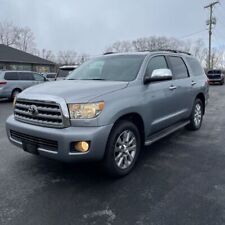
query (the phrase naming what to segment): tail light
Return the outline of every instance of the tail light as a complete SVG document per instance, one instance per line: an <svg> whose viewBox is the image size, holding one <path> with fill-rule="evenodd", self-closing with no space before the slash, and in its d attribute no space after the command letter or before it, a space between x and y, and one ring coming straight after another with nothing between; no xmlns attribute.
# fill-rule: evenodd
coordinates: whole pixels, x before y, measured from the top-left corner
<svg viewBox="0 0 225 225"><path fill-rule="evenodd" d="M0 81L0 86L6 85L8 83L5 81Z"/></svg>

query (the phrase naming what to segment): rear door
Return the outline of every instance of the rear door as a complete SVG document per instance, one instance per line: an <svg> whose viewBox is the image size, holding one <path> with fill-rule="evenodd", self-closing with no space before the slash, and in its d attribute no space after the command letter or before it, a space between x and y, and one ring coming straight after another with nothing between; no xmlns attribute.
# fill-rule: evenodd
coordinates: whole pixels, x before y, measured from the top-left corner
<svg viewBox="0 0 225 225"><path fill-rule="evenodd" d="M192 88L190 75L186 64L182 57L176 56L167 56L168 62L173 74L173 82L175 87L174 92L175 103L173 106L176 113L176 122L185 119L189 116L190 108L192 108L193 101L193 97L191 96Z"/></svg>

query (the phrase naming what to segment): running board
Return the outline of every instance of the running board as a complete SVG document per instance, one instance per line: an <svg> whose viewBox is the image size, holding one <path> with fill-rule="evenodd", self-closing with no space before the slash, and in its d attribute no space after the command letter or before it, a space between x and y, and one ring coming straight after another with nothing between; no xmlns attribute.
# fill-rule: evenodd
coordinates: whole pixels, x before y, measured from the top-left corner
<svg viewBox="0 0 225 225"><path fill-rule="evenodd" d="M190 123L189 121L183 121L185 122L180 122L174 125L159 132L158 132L151 136L150 137L149 139L145 141L145 145L148 146L161 139L178 130L182 128Z"/></svg>

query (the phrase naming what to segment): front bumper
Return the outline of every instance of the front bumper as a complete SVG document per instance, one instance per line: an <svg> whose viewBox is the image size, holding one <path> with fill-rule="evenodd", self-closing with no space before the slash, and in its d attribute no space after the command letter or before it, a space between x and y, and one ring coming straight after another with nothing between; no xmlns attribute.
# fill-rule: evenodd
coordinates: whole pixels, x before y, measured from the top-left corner
<svg viewBox="0 0 225 225"><path fill-rule="evenodd" d="M220 82L224 82L224 78L219 78L221 79L208 79L209 83L215 83Z"/></svg>
<svg viewBox="0 0 225 225"><path fill-rule="evenodd" d="M93 161L100 160L103 158L109 134L113 125L109 125L100 127L72 127L61 129L50 128L42 127L20 122L14 119L13 115L7 119L6 124L6 128L8 137L11 143L21 148L22 148L22 141L19 141L12 137L11 132L12 131L42 139L46 139L57 142L57 151L52 151L47 148L42 147L38 147L38 153L43 156L54 159L66 162L81 161ZM71 150L71 143L83 140L90 141L90 148L87 153L83 153L75 152Z"/></svg>

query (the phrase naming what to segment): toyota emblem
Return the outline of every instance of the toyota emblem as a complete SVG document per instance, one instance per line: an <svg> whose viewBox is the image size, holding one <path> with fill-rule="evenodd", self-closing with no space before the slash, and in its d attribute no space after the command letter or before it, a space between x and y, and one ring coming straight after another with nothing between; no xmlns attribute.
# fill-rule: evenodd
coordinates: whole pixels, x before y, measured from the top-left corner
<svg viewBox="0 0 225 225"><path fill-rule="evenodd" d="M36 116L38 113L38 109L36 105L31 105L28 109L28 113L32 116Z"/></svg>

